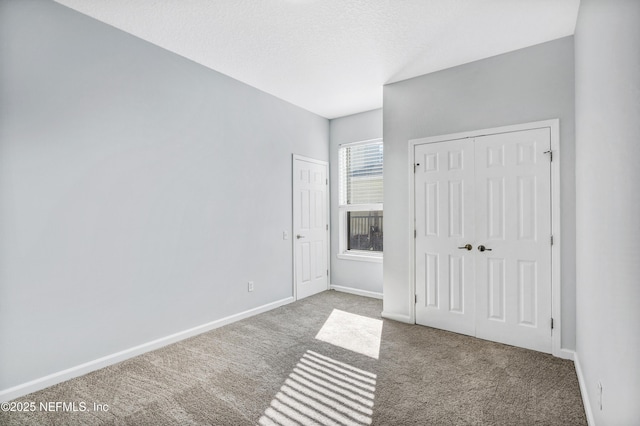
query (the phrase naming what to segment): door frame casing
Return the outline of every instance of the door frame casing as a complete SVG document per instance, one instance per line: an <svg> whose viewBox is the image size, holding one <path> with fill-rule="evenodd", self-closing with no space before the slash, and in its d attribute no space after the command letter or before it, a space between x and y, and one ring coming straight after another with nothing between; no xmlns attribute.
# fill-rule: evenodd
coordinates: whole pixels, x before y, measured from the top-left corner
<svg viewBox="0 0 640 426"><path fill-rule="evenodd" d="M328 273L327 280L327 291L330 287L331 265L331 258L330 254L331 246L331 228L330 205L329 165L329 161L320 160L296 154L292 154L291 171L291 199L292 205L291 230L290 234L291 238L292 256L292 279L293 295L294 301L298 301L297 286L296 264L295 229L295 207L294 198L295 194L294 189L294 169L296 160L303 161L321 165L325 167L327 183L326 188L326 195L325 199L328 230L327 231L327 251L326 256Z"/></svg>
<svg viewBox="0 0 640 426"><path fill-rule="evenodd" d="M561 348L561 340L562 321L561 314L561 240L560 173L559 124L559 119L548 120L463 132L408 140L408 149L409 217L407 234L409 242L409 281L410 285L409 300L409 317L410 323L416 324L416 317L415 296L416 292L415 269L415 184L414 180L415 146L423 144L442 142L459 139L469 139L489 135L522 131L544 128L550 128L550 144L553 157L551 163L551 235L553 235L553 243L551 247L551 311L554 324L551 331L552 347L552 356L568 359L573 359L573 352Z"/></svg>

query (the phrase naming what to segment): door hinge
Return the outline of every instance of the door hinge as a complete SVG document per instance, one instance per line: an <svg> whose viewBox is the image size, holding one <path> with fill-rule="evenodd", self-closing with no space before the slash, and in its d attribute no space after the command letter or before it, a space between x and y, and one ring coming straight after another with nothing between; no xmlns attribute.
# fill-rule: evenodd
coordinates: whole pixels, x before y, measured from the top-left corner
<svg viewBox="0 0 640 426"><path fill-rule="evenodd" d="M326 274L327 272L327 276L329 276L329 271L327 268Z"/></svg>
<svg viewBox="0 0 640 426"><path fill-rule="evenodd" d="M420 165L420 163L414 163L413 168L414 170L414 174L416 171L416 167Z"/></svg>
<svg viewBox="0 0 640 426"><path fill-rule="evenodd" d="M414 239L417 238L417 230L414 229Z"/></svg>
<svg viewBox="0 0 640 426"><path fill-rule="evenodd" d="M554 329L554 320L555 319L551 318L551 329Z"/></svg>
<svg viewBox="0 0 640 426"><path fill-rule="evenodd" d="M545 151L544 154L549 154L550 162L554 161L553 160L553 151L549 150L547 151Z"/></svg>
<svg viewBox="0 0 640 426"><path fill-rule="evenodd" d="M417 303L417 300L418 298L416 293L414 296L414 303L418 304Z"/></svg>
<svg viewBox="0 0 640 426"><path fill-rule="evenodd" d="M551 245L555 244L554 243L554 239L553 235L551 235L550 240Z"/></svg>
<svg viewBox="0 0 640 426"><path fill-rule="evenodd" d="M329 230L328 225L327 223L326 225L326 230L328 231Z"/></svg>
<svg viewBox="0 0 640 426"><path fill-rule="evenodd" d="M325 184L328 185L328 178L325 179Z"/></svg>

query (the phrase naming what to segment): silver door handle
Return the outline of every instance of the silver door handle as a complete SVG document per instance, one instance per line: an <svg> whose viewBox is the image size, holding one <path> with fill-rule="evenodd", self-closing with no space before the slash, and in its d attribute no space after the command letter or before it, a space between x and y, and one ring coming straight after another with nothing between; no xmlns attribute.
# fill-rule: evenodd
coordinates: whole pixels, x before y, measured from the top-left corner
<svg viewBox="0 0 640 426"><path fill-rule="evenodd" d="M466 244L465 246L459 247L457 248L460 249L465 249L469 251L471 251L473 247L472 246L471 244Z"/></svg>
<svg viewBox="0 0 640 426"><path fill-rule="evenodd" d="M298 239L304 238L304 236L299 234L297 234L296 237Z"/></svg>
<svg viewBox="0 0 640 426"><path fill-rule="evenodd" d="M479 245L478 248L478 250L482 252L487 251L492 251L492 249L488 248L487 248L483 245Z"/></svg>

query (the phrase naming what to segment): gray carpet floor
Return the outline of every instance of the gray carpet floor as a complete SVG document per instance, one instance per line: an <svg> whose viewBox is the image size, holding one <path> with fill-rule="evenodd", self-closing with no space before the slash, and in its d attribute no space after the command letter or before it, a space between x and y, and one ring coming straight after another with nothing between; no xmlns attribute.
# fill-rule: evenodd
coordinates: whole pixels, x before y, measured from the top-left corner
<svg viewBox="0 0 640 426"><path fill-rule="evenodd" d="M587 425L573 363L544 354L425 327L380 319L381 301L332 291L328 291L254 317L200 335L20 398L17 402L74 402L87 404L85 412L41 411L26 413L0 413L0 425L256 425L289 424L392 425ZM322 328L334 309L361 317L365 323L353 325L343 317L344 326L326 330ZM382 324L378 358L351 350L376 341L376 324ZM109 405L108 411L94 411L93 403ZM326 331L323 340L315 339L321 329ZM334 337L341 346L330 343Z"/></svg>

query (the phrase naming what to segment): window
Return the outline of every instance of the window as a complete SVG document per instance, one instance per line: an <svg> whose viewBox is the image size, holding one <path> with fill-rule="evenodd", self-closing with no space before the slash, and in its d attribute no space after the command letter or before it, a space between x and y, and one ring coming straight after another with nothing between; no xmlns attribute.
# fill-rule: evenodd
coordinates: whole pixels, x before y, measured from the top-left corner
<svg viewBox="0 0 640 426"><path fill-rule="evenodd" d="M341 145L339 149L339 220L340 236L338 257L362 260L381 261L383 249L383 143L381 139L363 142Z"/></svg>

